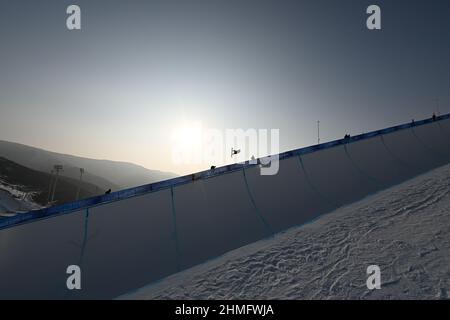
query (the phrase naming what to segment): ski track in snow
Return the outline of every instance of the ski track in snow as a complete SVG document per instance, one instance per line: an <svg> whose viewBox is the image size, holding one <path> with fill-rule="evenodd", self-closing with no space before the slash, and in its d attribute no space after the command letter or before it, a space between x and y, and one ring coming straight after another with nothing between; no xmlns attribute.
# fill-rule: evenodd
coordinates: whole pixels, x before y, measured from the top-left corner
<svg viewBox="0 0 450 320"><path fill-rule="evenodd" d="M450 164L334 211L307 225L292 228L285 232L228 253L216 259L169 277L121 298L130 299L449 299L450 292ZM381 267L381 290L368 290L366 284L367 277L366 268L373 263Z"/></svg>

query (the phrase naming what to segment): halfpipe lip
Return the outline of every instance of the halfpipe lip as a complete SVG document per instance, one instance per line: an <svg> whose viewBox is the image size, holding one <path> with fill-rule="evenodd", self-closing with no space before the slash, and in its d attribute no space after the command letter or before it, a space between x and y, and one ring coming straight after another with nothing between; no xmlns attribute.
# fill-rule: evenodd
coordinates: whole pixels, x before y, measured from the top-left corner
<svg viewBox="0 0 450 320"><path fill-rule="evenodd" d="M207 179L234 172L262 164L260 157L255 164L247 162L227 165L210 170L202 171L180 177L131 188L118 191L77 201L20 214L13 217L4 218L0 219L0 230L35 221L49 218L101 205L147 194L163 190L190 183L198 180ZM439 121L450 119L450 113L445 115L437 116L436 119L430 118L390 127L358 135L345 139L341 139L301 148L285 152L278 154L278 159L281 160L343 145L383 135L401 130L412 128Z"/></svg>

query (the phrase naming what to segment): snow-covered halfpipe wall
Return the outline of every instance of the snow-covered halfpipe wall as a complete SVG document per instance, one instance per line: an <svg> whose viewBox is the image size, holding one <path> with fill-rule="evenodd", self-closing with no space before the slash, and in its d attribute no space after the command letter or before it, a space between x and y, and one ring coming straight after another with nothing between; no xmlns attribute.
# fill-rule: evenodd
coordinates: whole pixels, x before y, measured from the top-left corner
<svg viewBox="0 0 450 320"><path fill-rule="evenodd" d="M420 121L280 154L279 174L272 176L261 176L259 165L236 164L156 183L0 220L0 299L27 298L51 299L92 298L113 298L237 248L291 227L311 221L322 214L450 162L450 114L436 118ZM66 286L67 275L66 270L69 265L81 266L81 290L69 291Z"/></svg>

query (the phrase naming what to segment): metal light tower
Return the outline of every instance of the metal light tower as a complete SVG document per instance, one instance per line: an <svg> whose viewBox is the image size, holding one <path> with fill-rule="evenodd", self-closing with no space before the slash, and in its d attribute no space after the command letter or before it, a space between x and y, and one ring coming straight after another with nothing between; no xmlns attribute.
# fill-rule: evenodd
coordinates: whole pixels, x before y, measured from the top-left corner
<svg viewBox="0 0 450 320"><path fill-rule="evenodd" d="M439 101L438 97L436 100L437 115L438 116L440 116Z"/></svg>
<svg viewBox="0 0 450 320"><path fill-rule="evenodd" d="M58 180L60 170L61 171L63 171L63 166L61 165L54 165L54 171L56 172L55 179L53 187L52 197L51 198L51 202L53 202L56 189L57 182Z"/></svg>
<svg viewBox="0 0 450 320"><path fill-rule="evenodd" d="M320 144L320 121L317 121L317 144Z"/></svg>
<svg viewBox="0 0 450 320"><path fill-rule="evenodd" d="M53 179L54 170L52 168L51 173L51 175L49 183L49 187L47 201L47 205L50 202L51 196L52 191Z"/></svg>
<svg viewBox="0 0 450 320"><path fill-rule="evenodd" d="M80 168L80 183L77 190L76 200L79 200L79 196L81 187L82 177L84 173L84 168Z"/></svg>

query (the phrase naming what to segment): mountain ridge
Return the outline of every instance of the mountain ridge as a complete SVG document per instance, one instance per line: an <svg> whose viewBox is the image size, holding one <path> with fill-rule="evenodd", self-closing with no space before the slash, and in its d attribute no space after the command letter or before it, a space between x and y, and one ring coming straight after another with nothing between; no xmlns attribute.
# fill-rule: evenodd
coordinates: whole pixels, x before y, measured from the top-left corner
<svg viewBox="0 0 450 320"><path fill-rule="evenodd" d="M88 158L84 157L50 151L36 147L27 145L20 143L0 140L0 156L34 170L45 172L50 172L55 164L59 164L64 166L64 171L60 173L63 176L79 179L80 175L80 168L84 168L83 180L92 183L105 190L110 189L117 190L151 183L176 177L177 175L173 173L156 170L151 170L139 165L129 162L101 159Z"/></svg>
<svg viewBox="0 0 450 320"><path fill-rule="evenodd" d="M28 168L0 156L0 190L3 194L0 206L4 210L9 208L11 210L5 210L10 212L19 211L25 211L35 209L33 204L43 207L53 204L61 204L77 200L77 195L80 199L91 197L102 193L105 191L90 183L63 176L59 177L55 187L55 176L48 173L35 170ZM54 189L54 199L50 204L51 198Z"/></svg>

